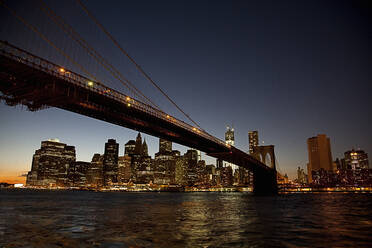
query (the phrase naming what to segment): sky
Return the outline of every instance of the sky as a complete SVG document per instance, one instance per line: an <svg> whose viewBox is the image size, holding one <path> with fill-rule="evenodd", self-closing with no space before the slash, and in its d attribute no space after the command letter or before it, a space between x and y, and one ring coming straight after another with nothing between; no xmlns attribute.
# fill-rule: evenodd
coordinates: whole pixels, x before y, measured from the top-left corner
<svg viewBox="0 0 372 248"><path fill-rule="evenodd" d="M365 1L143 1L83 1L88 8L121 45L178 105L208 132L222 139L227 125L234 126L236 147L248 151L248 130L258 130L260 143L275 145L275 152L279 169L294 179L298 165L305 169L308 160L306 139L320 134L326 134L330 139L333 158L342 158L344 152L353 148L362 149L372 155L371 108L371 64L372 60L371 5ZM128 129L62 110L52 108L30 113L24 106L10 107L0 102L0 181L24 181L21 175L30 170L33 152L40 147L40 141L58 137L63 142L76 147L78 160L90 161L94 153L103 153L105 141L112 137L120 143L120 156L124 151L124 144L130 139L134 139L137 133ZM45 1L48 5L63 17L127 76L148 96L160 105L164 111L180 116L175 110L135 69L130 63L94 25L74 1ZM55 51L25 33L25 28L12 17L7 10L0 6L0 38L70 68L63 59L54 58ZM7 3L31 22L39 23L41 28L63 46L68 47L65 35L59 36L57 29L37 15L37 2L17 0ZM84 60L75 47L69 49L106 82L105 77L93 63ZM151 156L158 151L158 139L145 134ZM174 144L175 149L185 152L187 148ZM214 159L204 156L208 163L214 163Z"/></svg>

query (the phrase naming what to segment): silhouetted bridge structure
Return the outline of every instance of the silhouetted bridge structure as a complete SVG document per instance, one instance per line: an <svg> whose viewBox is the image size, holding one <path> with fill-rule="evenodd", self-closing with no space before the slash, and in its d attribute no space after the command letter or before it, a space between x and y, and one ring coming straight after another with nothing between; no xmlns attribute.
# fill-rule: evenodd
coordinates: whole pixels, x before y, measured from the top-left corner
<svg viewBox="0 0 372 248"><path fill-rule="evenodd" d="M6 42L0 41L0 84L1 98L9 105L13 106L19 104L27 106L29 110L36 111L48 107L56 107L132 129L200 150L211 156L243 167L253 172L254 178L254 193L260 195L277 194L276 170L267 166L248 154L232 146L226 145L225 142L209 134L205 131L177 119L149 105L132 98L102 84L87 78L14 46Z"/></svg>

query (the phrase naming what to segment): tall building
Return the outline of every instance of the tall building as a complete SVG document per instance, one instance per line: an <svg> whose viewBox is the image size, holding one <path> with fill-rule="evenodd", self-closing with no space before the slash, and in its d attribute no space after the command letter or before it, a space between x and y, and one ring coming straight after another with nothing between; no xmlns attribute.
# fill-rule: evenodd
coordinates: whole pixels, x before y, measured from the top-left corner
<svg viewBox="0 0 372 248"><path fill-rule="evenodd" d="M133 156L131 162L132 171L133 173L132 178L134 182L134 183L141 184L146 184L154 181L154 171L152 167L153 165L153 161L151 157L149 156Z"/></svg>
<svg viewBox="0 0 372 248"><path fill-rule="evenodd" d="M72 163L69 169L68 176L69 180L69 184L70 186L79 187L86 187L88 182L87 178L88 172L91 167L92 164L89 162L77 161Z"/></svg>
<svg viewBox="0 0 372 248"><path fill-rule="evenodd" d="M227 145L234 146L235 142L234 135L234 130L233 126L231 129L228 125L225 134L225 141ZM231 163L226 162L225 165L225 167L231 167L233 172L238 169L238 166Z"/></svg>
<svg viewBox="0 0 372 248"><path fill-rule="evenodd" d="M253 154L254 152L254 147L255 147L259 145L258 132L259 131L249 131L248 133L249 149L249 154Z"/></svg>
<svg viewBox="0 0 372 248"><path fill-rule="evenodd" d="M356 150L352 149L351 151L347 151L344 153L345 159L346 169L358 170L359 169L368 169L369 167L368 154L366 153L362 150Z"/></svg>
<svg viewBox="0 0 372 248"><path fill-rule="evenodd" d="M197 153L197 160L198 162L201 161L201 151L193 148L191 148L191 150L195 150Z"/></svg>
<svg viewBox="0 0 372 248"><path fill-rule="evenodd" d="M49 139L51 140L41 142L41 148L35 151L32 162L32 166L31 170L28 174L26 184L30 186L65 186L69 184L68 179L68 172L70 167L72 163L76 161L75 146L69 146L60 142L56 139Z"/></svg>
<svg viewBox="0 0 372 248"><path fill-rule="evenodd" d="M233 185L233 171L231 167L222 167L224 168L220 168L220 182L223 187L229 187Z"/></svg>
<svg viewBox="0 0 372 248"><path fill-rule="evenodd" d="M325 134L320 134L315 137L310 138L307 140L308 150L309 161L308 166L308 171L309 183L312 183L312 171L317 171L321 169L325 170L326 171L332 171L333 167L330 140Z"/></svg>
<svg viewBox="0 0 372 248"><path fill-rule="evenodd" d="M87 174L87 182L88 186L95 187L99 187L103 186L103 155L98 154L94 154L91 161L91 166L88 171Z"/></svg>
<svg viewBox="0 0 372 248"><path fill-rule="evenodd" d="M125 145L124 155L127 156L131 156L135 154L135 150L136 142L133 140L129 140Z"/></svg>
<svg viewBox="0 0 372 248"><path fill-rule="evenodd" d="M198 156L197 151L193 149L189 149L183 156L187 165L187 173L186 171L187 185L189 185L190 186L195 184L197 182L198 178L198 173L197 175L198 167L197 169L198 160Z"/></svg>
<svg viewBox="0 0 372 248"><path fill-rule="evenodd" d="M176 161L180 156L180 152L172 149L172 142L168 141L164 139L159 139L159 152L155 153L155 158L153 162L154 178L154 184L176 184ZM182 181L179 177L179 181Z"/></svg>
<svg viewBox="0 0 372 248"><path fill-rule="evenodd" d="M234 146L234 128L230 128L228 125L226 128L227 129L225 133L225 140L226 144L233 146Z"/></svg>
<svg viewBox="0 0 372 248"><path fill-rule="evenodd" d="M188 161L185 156L180 156L175 159L175 182L176 184L185 186L188 185L188 179L187 175L188 171Z"/></svg>
<svg viewBox="0 0 372 248"><path fill-rule="evenodd" d="M118 182L122 184L123 183L127 183L130 181L132 174L131 163L132 157L127 155L123 156L120 156L118 159Z"/></svg>
<svg viewBox="0 0 372 248"><path fill-rule="evenodd" d="M144 141L142 145L142 151L141 155L144 156L148 156L148 147L146 143L146 142L145 138Z"/></svg>
<svg viewBox="0 0 372 248"><path fill-rule="evenodd" d="M248 186L252 184L251 175L251 173L246 169L242 167L239 167L239 168L235 174L234 177L234 184L237 185L244 186Z"/></svg>
<svg viewBox="0 0 372 248"><path fill-rule="evenodd" d="M118 167L118 161L119 145L116 141L115 139L109 139L105 144L105 149L103 159L103 166L104 184L107 185L114 183L117 183Z"/></svg>
<svg viewBox="0 0 372 248"><path fill-rule="evenodd" d="M172 150L172 142L161 138L159 140L159 153L163 154L167 152L171 152Z"/></svg>
<svg viewBox="0 0 372 248"><path fill-rule="evenodd" d="M139 132L136 138L135 145L135 155L141 156L140 155L142 154L142 138L140 133Z"/></svg>

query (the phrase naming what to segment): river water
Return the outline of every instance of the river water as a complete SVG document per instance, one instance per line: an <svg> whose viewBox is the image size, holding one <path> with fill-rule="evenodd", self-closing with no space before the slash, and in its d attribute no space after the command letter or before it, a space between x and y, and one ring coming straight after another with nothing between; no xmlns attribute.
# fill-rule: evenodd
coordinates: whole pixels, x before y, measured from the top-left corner
<svg viewBox="0 0 372 248"><path fill-rule="evenodd" d="M141 193L66 191L4 190L0 190L0 247L115 247L261 247L372 247L372 194L353 194L331 193L305 194L290 194L273 197L255 197L248 193Z"/></svg>

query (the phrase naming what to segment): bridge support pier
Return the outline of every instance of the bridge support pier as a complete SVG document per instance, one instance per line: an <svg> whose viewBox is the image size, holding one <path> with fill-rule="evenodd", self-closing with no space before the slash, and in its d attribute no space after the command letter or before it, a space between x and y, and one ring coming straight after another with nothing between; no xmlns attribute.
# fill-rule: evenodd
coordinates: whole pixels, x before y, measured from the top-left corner
<svg viewBox="0 0 372 248"><path fill-rule="evenodd" d="M277 178L276 171L274 170L256 169L253 173L253 191L254 195L263 196L273 195L277 195L278 193Z"/></svg>

